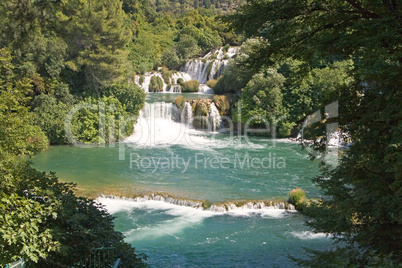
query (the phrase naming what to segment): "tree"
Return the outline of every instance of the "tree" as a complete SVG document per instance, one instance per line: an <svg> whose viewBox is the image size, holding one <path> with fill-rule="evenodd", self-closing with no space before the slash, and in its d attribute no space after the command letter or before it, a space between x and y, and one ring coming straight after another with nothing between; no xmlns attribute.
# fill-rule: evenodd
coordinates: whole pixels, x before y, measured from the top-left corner
<svg viewBox="0 0 402 268"><path fill-rule="evenodd" d="M37 171L31 167L25 158L46 148L47 144L46 137L39 127L31 125L32 117L27 106L32 85L27 77L18 78L14 75L13 70L11 53L9 49L0 49L0 203L0 265L2 266L23 257L30 267L52 267L77 266L81 264L86 253L95 247L114 247L116 251L116 259L121 258L123 267L141 267L145 266L142 255L137 255L132 247L123 241L123 234L114 231L113 217L107 213L104 207L92 200L75 196L74 191L74 185L70 183L61 183L53 173L48 174ZM44 107L51 107L56 105L52 99L47 99L40 95L37 101ZM68 94L57 96L61 93L68 93L60 89L55 92L55 98L68 104L70 98ZM118 109L119 102L113 96L104 100L115 104Z"/></svg>
<svg viewBox="0 0 402 268"><path fill-rule="evenodd" d="M283 97L281 91L285 78L272 69L268 69L263 73L255 74L242 91L240 100L242 112L241 114L241 118L235 118L235 120L239 120L243 124L250 120L251 126L258 126L264 123L263 119L269 120L269 123L275 123L281 113L282 107L282 101Z"/></svg>
<svg viewBox="0 0 402 268"><path fill-rule="evenodd" d="M122 9L122 3L118 0L106 1L78 0L63 3L62 14L59 14L63 25L67 31L64 38L69 45L69 55L66 65L69 70L72 71L71 75L70 83L76 86L79 77L83 77L83 88L91 90L100 93L99 90L102 86L107 86L115 82L123 80L125 74L129 68L127 60L128 51L126 49L132 34L126 25L127 16Z"/></svg>
<svg viewBox="0 0 402 268"><path fill-rule="evenodd" d="M315 252L316 257L301 264L326 266L337 262L347 265L351 263L362 266L388 264L401 262L402 258L399 246L401 240L402 208L400 197L402 192L401 177L402 172L401 149L401 110L399 106L401 98L401 65L402 61L401 48L401 4L396 1L356 1L352 0L338 1L294 1L276 0L268 1L252 0L235 14L224 18L235 28L244 32L249 36L259 36L269 42L256 49L257 53L248 61L256 68L292 57L306 62L311 65L319 58L337 57L353 59L355 68L350 71L355 80L346 87L340 88L338 123L343 131L347 132L353 141L353 146L341 158L340 165L333 169L325 168L321 177L314 179L323 189L327 197L316 204L311 212L312 219L308 224L318 232L332 233L335 240L347 242L347 247L337 250L334 258L327 258L328 254ZM377 263L373 263L372 254L376 255ZM323 148L322 143L316 143L319 148Z"/></svg>
<svg viewBox="0 0 402 268"><path fill-rule="evenodd" d="M34 124L40 127L46 134L51 144L68 144L68 142L65 131L64 124L67 115L69 111L75 103L76 99L70 93L67 85L63 84L60 84L55 86L55 93L52 95L43 93L35 97L32 103L31 108L33 112L34 116Z"/></svg>
<svg viewBox="0 0 402 268"><path fill-rule="evenodd" d="M180 39L176 45L177 52L180 57L180 58L185 60L192 57L197 56L200 51L200 49L198 45L197 46L197 42L192 36L185 34L180 35Z"/></svg>

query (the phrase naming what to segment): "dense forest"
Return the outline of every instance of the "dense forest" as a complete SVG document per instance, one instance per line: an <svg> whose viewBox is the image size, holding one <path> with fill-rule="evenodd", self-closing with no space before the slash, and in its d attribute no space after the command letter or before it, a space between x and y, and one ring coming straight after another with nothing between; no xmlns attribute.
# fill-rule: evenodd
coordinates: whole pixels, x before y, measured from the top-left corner
<svg viewBox="0 0 402 268"><path fill-rule="evenodd" d="M145 103L145 92L134 83L135 77L163 66L169 70L177 70L188 60L223 46L241 46L239 54L231 59L221 78L206 83L220 95L213 99L222 114L230 114L229 110L241 106L242 116L233 115L234 122L244 123L253 117L268 118L271 123L277 123L280 137L294 136L307 116L319 111L324 119L311 127L310 138L316 138L312 146L319 151L325 150L326 124L336 121L354 145L342 156L339 167L331 168L323 164L322 176L313 179L325 192L328 198L303 205L300 209L312 218L308 223L318 232L332 233L335 240L347 245L330 252L309 252L310 260L294 260L304 266L391 266L400 264L401 214L401 93L401 6L395 1L293 1L271 0L267 1L163 0L84 0L62 1L5 0L0 3L0 176L0 266L22 258L37 267L65 265L80 261L80 253L94 248L115 247L124 267L145 265L145 256L138 254L123 239L123 235L113 229L113 219L104 208L92 200L75 196L73 184L60 182L54 173L42 173L32 168L28 158L51 145L71 143L67 135L72 134L82 143L101 144L120 140L133 132L133 122ZM71 120L71 133L65 132L65 119L71 109L78 105L94 105L77 112ZM339 116L333 119L327 118L323 107L336 101L340 104ZM98 135L102 121L115 126L105 130L105 135ZM97 116L105 105L115 107L105 111L104 118ZM254 127L263 127L263 120L252 121ZM175 101L178 106L183 105L183 98Z"/></svg>
<svg viewBox="0 0 402 268"><path fill-rule="evenodd" d="M401 124L402 112L400 108L401 92L401 5L396 1L259 1L250 1L234 14L224 18L233 28L261 42L245 60L249 67L260 72L242 90L242 98L246 104L252 103L264 88L276 98L268 98L261 104L277 101L282 92L283 98L293 94L279 89L282 83L292 82L292 67L300 68L302 76L295 76L300 81L291 87L300 92L311 82L316 92L308 90L325 105L330 101L339 100L338 118L328 118L321 109L322 119L314 128L315 142L313 146L318 150L323 149L326 140L325 125L336 120L343 131L347 132L354 144L342 156L336 169L323 165L322 175L313 180L325 191L327 197L308 206L305 212L313 218L306 223L317 231L331 233L336 241L346 243L346 246L328 252L310 251L311 260L299 260L298 264L314 267L352 266L357 267L393 267L401 264L400 242L402 237L401 180L402 169L401 152ZM296 108L305 99L296 99ZM327 94L319 94L320 90L328 88ZM284 64L290 60L291 69ZM285 79L279 77L275 70L282 74ZM327 67L319 68L323 62ZM272 86L259 87L264 84Z"/></svg>

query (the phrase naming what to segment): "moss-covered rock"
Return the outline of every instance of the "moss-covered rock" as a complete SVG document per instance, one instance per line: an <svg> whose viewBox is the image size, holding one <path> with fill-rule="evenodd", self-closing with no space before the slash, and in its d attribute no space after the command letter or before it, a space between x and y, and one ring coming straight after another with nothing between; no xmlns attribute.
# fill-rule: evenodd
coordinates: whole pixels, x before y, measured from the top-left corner
<svg viewBox="0 0 402 268"><path fill-rule="evenodd" d="M185 103L186 103L186 100L184 96L180 95L176 97L175 102L176 105L181 112L183 108Z"/></svg>

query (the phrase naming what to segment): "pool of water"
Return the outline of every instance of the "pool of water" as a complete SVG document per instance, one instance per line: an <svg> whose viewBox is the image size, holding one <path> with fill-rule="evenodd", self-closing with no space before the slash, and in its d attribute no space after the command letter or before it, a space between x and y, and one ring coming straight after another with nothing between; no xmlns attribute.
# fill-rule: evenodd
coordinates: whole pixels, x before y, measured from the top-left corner
<svg viewBox="0 0 402 268"><path fill-rule="evenodd" d="M56 171L61 180L76 182L78 194L96 198L116 217L115 222L116 229L124 233L127 239L138 251L148 255L150 267L293 267L294 263L287 256L302 257L306 254L302 248L325 249L332 247L330 238L323 234L316 234L304 225L305 217L296 211L270 206L269 202L276 203L286 201L288 193L295 188L303 188L309 198L318 198L322 194L310 179L318 174L318 163L308 159L308 153L297 144L286 140L275 140L264 138L246 137L198 131L172 121L169 114L161 111L168 106L160 104L157 112L152 112L153 120L136 127L136 133L121 143L87 148L71 146L53 146L33 159L35 168L45 171ZM215 208L226 205L225 210ZM156 195L163 198L151 198ZM267 204L261 207L256 204Z"/></svg>

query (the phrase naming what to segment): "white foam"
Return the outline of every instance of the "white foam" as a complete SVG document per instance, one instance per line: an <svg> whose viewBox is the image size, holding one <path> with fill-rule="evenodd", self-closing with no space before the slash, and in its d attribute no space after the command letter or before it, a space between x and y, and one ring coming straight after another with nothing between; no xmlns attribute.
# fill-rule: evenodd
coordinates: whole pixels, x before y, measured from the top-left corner
<svg viewBox="0 0 402 268"><path fill-rule="evenodd" d="M96 201L105 205L107 210L112 214L123 211L129 211L134 209L147 210L163 210L166 214L180 217L187 216L203 218L222 215L239 216L244 216L251 217L257 215L264 217L282 218L289 212L297 212L294 210L288 210L279 208L272 206L265 206L261 208L250 208L246 205L239 207L229 204L229 207L220 209L221 206L213 206L210 208L205 210L201 207L182 206L173 203L169 203L162 201L158 201L147 199L137 199L109 197L98 197Z"/></svg>
<svg viewBox="0 0 402 268"><path fill-rule="evenodd" d="M298 232L294 231L289 233L293 235L293 236L303 240L310 239L320 239L330 237L328 234L324 233L316 233L309 231L304 231Z"/></svg>

